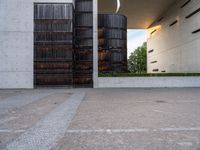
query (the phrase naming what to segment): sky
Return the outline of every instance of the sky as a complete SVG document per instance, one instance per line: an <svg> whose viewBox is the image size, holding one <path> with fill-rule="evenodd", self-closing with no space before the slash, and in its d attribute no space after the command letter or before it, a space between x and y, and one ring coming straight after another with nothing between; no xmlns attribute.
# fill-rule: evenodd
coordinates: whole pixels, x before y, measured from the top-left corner
<svg viewBox="0 0 200 150"><path fill-rule="evenodd" d="M128 57L130 56L131 52L133 52L137 47L142 45L144 41L145 43L147 40L147 32L146 30L136 29L138 30L134 29L134 31L132 28L131 30L127 30L128 32L127 31L128 36L127 34L128 38L127 36L128 46Z"/></svg>

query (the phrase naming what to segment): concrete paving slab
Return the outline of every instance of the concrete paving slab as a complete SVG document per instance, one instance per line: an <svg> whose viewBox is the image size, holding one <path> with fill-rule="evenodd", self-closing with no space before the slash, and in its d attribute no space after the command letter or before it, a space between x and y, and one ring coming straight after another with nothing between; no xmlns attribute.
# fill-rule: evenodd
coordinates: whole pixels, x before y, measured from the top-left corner
<svg viewBox="0 0 200 150"><path fill-rule="evenodd" d="M23 93L23 91L21 90L0 90L0 101L4 100L4 99L9 97L18 95Z"/></svg>
<svg viewBox="0 0 200 150"><path fill-rule="evenodd" d="M200 150L200 96L199 89L188 89L183 88L181 89L105 89L91 90L88 92L86 97L80 106L70 126L66 132L65 137L60 142L57 147L57 150L99 150L103 149L110 150L128 150L132 149L137 150Z"/></svg>
<svg viewBox="0 0 200 150"><path fill-rule="evenodd" d="M123 89L119 90L107 89L100 90L92 90L88 92L87 96L77 112L77 114L71 124L70 129L122 129L145 128L168 128L172 127L175 128L184 127L188 128L193 127L200 127L200 100L199 89L187 90L189 89L160 89L146 90L142 89L138 90ZM191 93L188 91L192 91Z"/></svg>
<svg viewBox="0 0 200 150"><path fill-rule="evenodd" d="M17 104L18 108L14 107L6 113L0 114L0 137L1 145L0 149L6 148L5 143L7 144L7 149L34 149L71 150L148 150L200 150L200 88L167 88L165 89L47 89L39 89L34 92L38 94L44 92L53 94L34 101L25 105L20 106L16 103L12 103L11 105ZM87 93L81 103L76 98L64 100L65 95L71 93ZM0 91L0 95L4 94L7 96L2 101L8 98L14 98L20 95L11 94ZM53 101L58 101L60 105L52 105ZM8 140L1 140L5 137L8 137ZM21 96L28 93L25 91ZM28 115L23 115L25 113Z"/></svg>
<svg viewBox="0 0 200 150"><path fill-rule="evenodd" d="M0 101L0 114L3 113L4 113L10 110L24 106L33 102L41 99L45 97L53 94L55 92L49 91L43 91L31 90L29 91L23 92L19 94L7 97Z"/></svg>
<svg viewBox="0 0 200 150"><path fill-rule="evenodd" d="M178 133L164 133L160 132L160 133L143 132L141 133L67 133L57 146L56 150L199 150L200 146L199 141L200 133L193 132L193 133L188 132Z"/></svg>
<svg viewBox="0 0 200 150"><path fill-rule="evenodd" d="M15 109L5 114L0 114L0 149L3 149L7 143L11 142L13 140L30 128L36 123L40 120L53 109L64 102L72 94L70 93L65 93L61 94L60 92L60 94L56 94L48 96L28 105Z"/></svg>
<svg viewBox="0 0 200 150"><path fill-rule="evenodd" d="M56 145L57 141L63 137L66 129L67 129L72 119L75 114L78 107L85 95L84 91L80 93L74 93L69 99L49 113L49 114L45 116L45 118L40 121L28 130L25 132L12 142L6 146L6 150L14 150L12 149L19 150L37 150L35 149L42 150L48 150L52 148L52 147Z"/></svg>

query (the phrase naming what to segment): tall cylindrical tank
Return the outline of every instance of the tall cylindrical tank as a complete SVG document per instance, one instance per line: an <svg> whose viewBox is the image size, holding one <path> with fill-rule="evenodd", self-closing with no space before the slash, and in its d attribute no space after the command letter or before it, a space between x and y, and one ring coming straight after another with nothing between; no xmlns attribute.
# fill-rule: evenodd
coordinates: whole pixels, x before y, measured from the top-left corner
<svg viewBox="0 0 200 150"><path fill-rule="evenodd" d="M99 14L98 17L98 23L99 43L99 49L98 53L99 57L99 72L101 73L116 72L126 72L127 70L127 20L126 16L117 14Z"/></svg>
<svg viewBox="0 0 200 150"><path fill-rule="evenodd" d="M75 10L74 31L74 43L73 41L74 49L74 71L73 75L74 79L74 85L77 87L93 87L93 0L75 0Z"/></svg>

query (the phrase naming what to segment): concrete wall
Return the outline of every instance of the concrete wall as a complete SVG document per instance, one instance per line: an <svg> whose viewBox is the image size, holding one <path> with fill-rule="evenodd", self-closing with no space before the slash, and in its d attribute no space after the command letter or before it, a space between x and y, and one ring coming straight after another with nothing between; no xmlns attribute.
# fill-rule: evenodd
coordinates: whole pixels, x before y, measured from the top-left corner
<svg viewBox="0 0 200 150"><path fill-rule="evenodd" d="M200 32L196 33L197 34L192 34L193 31L200 28L200 12L199 12L187 20L185 17L192 12L200 8L200 0L193 0L181 10L180 6L188 0L180 0L172 6L160 17L165 17L158 23L159 18L155 22L149 29L148 48L148 50L155 50L151 53L148 53L148 72L153 74L153 69L159 69L158 73L159 72L165 71L169 73L184 72L200 72ZM169 25L177 19L178 23L170 27ZM158 30L152 35L150 35L151 32L156 29ZM157 61L156 63L153 61Z"/></svg>
<svg viewBox="0 0 200 150"><path fill-rule="evenodd" d="M40 2L71 3L74 1L72 0L0 0L0 88L33 88L34 85L33 82L33 30L34 32L33 25L33 9L34 3Z"/></svg>
<svg viewBox="0 0 200 150"><path fill-rule="evenodd" d="M115 77L111 78L98 78L98 87L101 88L156 88L175 87L200 87L200 77Z"/></svg>
<svg viewBox="0 0 200 150"><path fill-rule="evenodd" d="M93 0L93 87L96 88L98 87L98 0Z"/></svg>

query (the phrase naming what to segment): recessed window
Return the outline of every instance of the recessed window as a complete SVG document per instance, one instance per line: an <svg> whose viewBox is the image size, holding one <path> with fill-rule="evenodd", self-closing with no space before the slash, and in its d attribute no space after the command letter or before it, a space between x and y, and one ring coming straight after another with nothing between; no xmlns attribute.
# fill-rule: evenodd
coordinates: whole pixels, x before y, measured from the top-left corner
<svg viewBox="0 0 200 150"><path fill-rule="evenodd" d="M160 22L165 18L163 17L162 17L158 19L158 22Z"/></svg>
<svg viewBox="0 0 200 150"><path fill-rule="evenodd" d="M169 25L170 27L176 24L177 22L178 24L178 20L176 20Z"/></svg>
<svg viewBox="0 0 200 150"><path fill-rule="evenodd" d="M153 72L158 72L160 70L158 69L153 69Z"/></svg>
<svg viewBox="0 0 200 150"><path fill-rule="evenodd" d="M151 36L153 34L157 31L155 28L155 30L151 32Z"/></svg>
<svg viewBox="0 0 200 150"><path fill-rule="evenodd" d="M191 0L186 1L183 5L182 4L180 8L184 8L185 6L191 2Z"/></svg>
<svg viewBox="0 0 200 150"><path fill-rule="evenodd" d="M200 8L191 13L187 16L185 18L187 19L191 17L197 13L200 12Z"/></svg>
<svg viewBox="0 0 200 150"><path fill-rule="evenodd" d="M164 73L167 71L163 70L160 72Z"/></svg>
<svg viewBox="0 0 200 150"><path fill-rule="evenodd" d="M149 50L148 53L151 53L155 50L151 49L153 50Z"/></svg>
<svg viewBox="0 0 200 150"><path fill-rule="evenodd" d="M157 61L152 61L151 64L157 63Z"/></svg>
<svg viewBox="0 0 200 150"><path fill-rule="evenodd" d="M192 34L196 34L196 33L200 32L200 29L198 29L194 31L193 30Z"/></svg>

